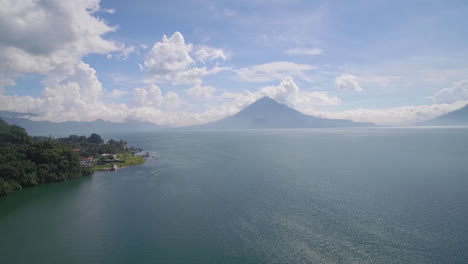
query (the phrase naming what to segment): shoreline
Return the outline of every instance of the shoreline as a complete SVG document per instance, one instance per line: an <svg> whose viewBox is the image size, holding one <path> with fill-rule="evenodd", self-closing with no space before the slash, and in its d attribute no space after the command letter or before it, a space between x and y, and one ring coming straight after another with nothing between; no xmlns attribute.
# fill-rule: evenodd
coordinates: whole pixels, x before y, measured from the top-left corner
<svg viewBox="0 0 468 264"><path fill-rule="evenodd" d="M129 165L119 167L118 165L118 168L114 171L126 168L140 165L144 164L147 160L145 159L142 163ZM96 172L101 172L108 171L112 171L112 169L110 168L99 168L93 171Z"/></svg>
<svg viewBox="0 0 468 264"><path fill-rule="evenodd" d="M144 164L147 160L147 158L143 156L126 153L120 153L122 154L117 154L118 156L118 160L102 165L95 166L93 169L94 172L101 171L113 171L112 168L114 165L117 166L116 170L118 170L129 167Z"/></svg>
<svg viewBox="0 0 468 264"><path fill-rule="evenodd" d="M0 198L8 196L12 194L19 193L25 190L33 188L39 186L54 184L66 182L80 179L85 177L92 176L94 173L99 172L111 171L111 169L106 167L104 168L94 168L92 169L92 173L88 175L82 175L77 177L59 181L44 183L32 186L25 186L21 188L22 189L10 193L6 195L0 195ZM138 163L132 162L121 167L118 167L117 171L118 170L129 167L141 165L148 161L148 158L143 156L130 154L127 153L122 155L131 155L139 160L139 162ZM124 163L121 164L125 164L125 161Z"/></svg>

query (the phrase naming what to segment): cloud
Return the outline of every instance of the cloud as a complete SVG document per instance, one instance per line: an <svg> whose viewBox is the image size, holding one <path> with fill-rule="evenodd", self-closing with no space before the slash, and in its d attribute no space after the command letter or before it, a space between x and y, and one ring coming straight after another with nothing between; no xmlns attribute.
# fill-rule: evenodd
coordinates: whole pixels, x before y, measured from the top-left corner
<svg viewBox="0 0 468 264"><path fill-rule="evenodd" d="M45 87L40 97L36 98L28 96L10 96L0 95L0 104L4 110L23 112L32 112L37 114L36 120L47 120L59 122L64 121L91 121L100 118L107 120L122 121L128 111L127 105L121 104L105 104L100 100L104 95L102 85L99 81L96 75L96 71L87 64L82 61L72 67L57 68L49 74L43 81Z"/></svg>
<svg viewBox="0 0 468 264"><path fill-rule="evenodd" d="M183 101L182 101L177 93L172 91L168 91L165 96L164 98L163 105L166 109L175 110L173 109L178 109L183 103Z"/></svg>
<svg viewBox="0 0 468 264"><path fill-rule="evenodd" d="M156 42L146 56L142 67L151 75L147 82L151 83L156 82L168 82L172 84L201 84L203 76L220 72L229 68L215 66L211 69L204 67L196 67L196 62L191 56L193 48L193 44L186 44L181 32L176 32L169 38L164 35L161 42ZM208 47L203 47L194 52L197 59L204 63L208 61L220 58L227 59L227 57L222 50Z"/></svg>
<svg viewBox="0 0 468 264"><path fill-rule="evenodd" d="M89 65L82 63L66 78L48 80L55 86L47 86L41 98L23 97L17 97L13 98L4 96L0 97L0 103L7 102L8 106L6 110L39 113L39 120L64 121L72 120L79 121L88 121L100 118L120 122L127 119L146 121L164 125L179 126L202 123L216 120L234 114L263 96L269 96L279 101L301 110L310 107L328 105L335 105L341 102L340 98L330 96L324 91L304 91L299 88L292 78L286 78L279 85L264 87L255 92L247 91L240 93L224 93L219 96L215 96L216 87L197 85L187 90L187 94L201 98L210 98L221 103L213 107L205 109L200 112L190 112L180 109L186 103L180 98L179 94L173 91L169 91L164 94L156 84L135 88L131 96L130 104L107 104L102 102L101 98L110 98L125 95L126 91L114 90L109 93L104 92L101 84L96 76L96 72ZM27 104L28 107L18 107Z"/></svg>
<svg viewBox="0 0 468 264"><path fill-rule="evenodd" d="M153 84L140 88L135 88L132 94L132 101L131 105L121 104L105 104L100 99L108 96L103 90L94 70L88 65L82 62L64 76L65 71L52 73L50 78L44 81L46 87L41 97L35 98L28 96L18 97L0 95L0 104L4 110L39 113L38 120L64 121L74 120L79 121L90 121L99 118L118 122L130 119L153 122L164 125L179 126L202 123L216 120L234 114L263 96L269 96L296 109L307 114L327 118L349 119L360 122L372 122L382 125L408 125L427 120L462 107L468 103L468 101L459 101L452 104L437 104L431 105L398 107L386 109L359 109L336 112L328 112L318 111L316 107L341 104L340 98L331 96L325 91L304 91L296 84L292 78L286 78L276 86L267 86L254 91L246 91L239 93L226 92L218 96L214 95L215 88L208 86L197 86L190 88L188 93L202 97L208 96L219 103L200 112L186 111L179 108L186 104L175 91L169 91L164 94L159 87ZM114 90L110 93L121 94L120 90Z"/></svg>
<svg viewBox="0 0 468 264"><path fill-rule="evenodd" d="M147 106L158 107L162 104L163 97L162 93L159 87L153 84L145 88L135 88L133 92L135 103L138 106Z"/></svg>
<svg viewBox="0 0 468 264"><path fill-rule="evenodd" d="M305 107L317 106L330 105L337 105L341 103L341 99L334 97L329 96L328 92L324 91L302 91L297 85L291 77L287 77L277 86L269 86L261 88L258 94L262 96L268 96L280 102L285 103L292 107L296 108L301 109Z"/></svg>
<svg viewBox="0 0 468 264"><path fill-rule="evenodd" d="M176 72L162 76L159 76L151 80L151 82L157 81L161 81L163 80L171 82L173 84L201 84L203 76L214 74L230 69L226 67L214 67L210 69L204 67L200 68L194 67L187 70Z"/></svg>
<svg viewBox="0 0 468 264"><path fill-rule="evenodd" d="M114 9L102 9L102 11L110 14L113 14L117 11Z"/></svg>
<svg viewBox="0 0 468 264"><path fill-rule="evenodd" d="M119 50L114 42L102 38L105 34L116 30L92 14L99 9L99 0L83 1L77 0L63 1L59 0L41 1L20 1L8 0L3 2L0 11L0 31L3 35L0 39L0 86L13 85L16 76L26 73L31 73L43 75L65 64L72 65L79 63L82 56L92 53L99 53L103 54Z"/></svg>
<svg viewBox="0 0 468 264"><path fill-rule="evenodd" d="M121 45L119 48L119 50L115 55L109 54L106 56L109 58L115 57L116 59L127 60L129 56L133 53L137 53L138 55L138 51L136 47L131 45L125 46L126 45Z"/></svg>
<svg viewBox="0 0 468 264"><path fill-rule="evenodd" d="M430 97L433 101L435 103L451 103L455 102L459 100L468 100L468 80L460 80L462 81L454 82L452 86L452 87L442 89L437 92L434 96Z"/></svg>
<svg viewBox="0 0 468 264"><path fill-rule="evenodd" d="M134 101L133 104L134 108L146 107L154 108L159 110L164 109L173 109L177 108L182 105L182 101L177 93L172 91L168 91L164 96L159 86L152 84L143 88L135 88L133 93L133 97Z"/></svg>
<svg viewBox="0 0 468 264"><path fill-rule="evenodd" d="M450 104L439 104L415 106L407 106L384 109L361 109L349 110L338 112L322 112L311 109L306 109L304 112L311 115L327 118L344 119L348 119L359 122L372 122L376 124L393 126L404 125L413 125L439 116L458 109L468 104L468 100L460 101Z"/></svg>
<svg viewBox="0 0 468 264"><path fill-rule="evenodd" d="M224 61L228 59L228 57L222 49L219 49L206 46L201 46L203 47L198 47L194 54L196 59L201 62L204 63L218 59L219 59Z"/></svg>
<svg viewBox="0 0 468 264"><path fill-rule="evenodd" d="M335 85L338 90L345 91L349 90L350 91L360 92L363 90L358 81L358 79L356 76L349 74L345 74L338 76L335 80Z"/></svg>
<svg viewBox="0 0 468 264"><path fill-rule="evenodd" d="M299 88L292 78L288 77L283 80L278 86L269 86L263 87L255 91L246 90L242 92L224 92L218 96L212 96L211 99L218 102L213 106L201 112L177 112L177 118L172 114L173 118L178 120L177 126L199 124L214 121L235 114L252 103L264 96L269 96L274 99L300 110L303 108L318 106L339 104L342 101L336 97L329 96L327 92L321 91L314 92L310 91L304 91ZM189 89L194 95L195 91L198 95L203 97L205 93L214 91L215 87L203 87L197 86Z"/></svg>
<svg viewBox="0 0 468 264"><path fill-rule="evenodd" d="M304 64L298 64L290 62L284 61L278 61L280 62L275 62L247 67L236 70L237 77L242 81L253 82L268 82L280 80L284 79L286 77L291 76L298 79L306 81L311 81L305 72L315 69L316 67L312 65Z"/></svg>
<svg viewBox="0 0 468 264"><path fill-rule="evenodd" d="M37 60L29 53L15 47L8 47L19 51L9 53L0 51L0 55L7 56L16 56L15 60L18 66L14 70L1 72L2 74L13 72L21 73L32 72L45 74L41 82L44 86L42 93L39 97L23 96L8 96L0 94L0 105L2 110L38 113L34 120L46 120L58 122L67 121L91 121L99 118L110 121L119 122L130 119L143 120L165 125L180 125L191 124L219 112L211 110L210 114L187 112L180 109L185 103L178 93L170 90L164 93L153 83L143 87L135 88L129 95L129 99L127 104L108 103L110 99L115 99L128 94L125 90L116 89L106 92L98 78L95 70L79 58L87 54L76 53L56 62L54 52ZM151 77L176 83L192 83L196 85L186 93L203 97L214 97L215 87L202 85L202 77L230 69L225 67L195 67L195 62L190 55L191 44L185 44L181 33L176 33L170 38L164 37L162 42L156 43L148 54L143 67ZM128 46L112 43L116 49L108 49L109 54L118 57L123 55L123 59L136 49L132 46ZM6 61L0 61L1 67L11 69L10 65L4 65ZM13 80L3 79L8 85ZM216 52L207 59L216 57ZM93 11L100 8L92 6ZM160 57L164 52L166 57Z"/></svg>
<svg viewBox="0 0 468 264"><path fill-rule="evenodd" d="M162 42L155 43L146 57L143 65L145 66L148 72L157 75L162 75L178 71L186 70L190 65L194 64L194 61L190 55L192 48L192 44L185 44L184 38L180 32L175 32L169 39L165 34L163 37Z"/></svg>
<svg viewBox="0 0 468 264"><path fill-rule="evenodd" d="M116 99L121 97L127 94L128 94L128 92L124 90L119 89L115 89L113 90L108 92L103 95L104 97L112 99Z"/></svg>
<svg viewBox="0 0 468 264"><path fill-rule="evenodd" d="M289 49L285 51L286 54L291 55L319 55L323 53L323 50L318 48L296 48L294 49Z"/></svg>
<svg viewBox="0 0 468 264"><path fill-rule="evenodd" d="M62 1L58 0L40 1L8 1L3 1L0 11L0 31L3 35L0 39L0 103L1 109L22 112L33 112L39 114L35 118L39 120L62 121L88 121L100 118L108 120L122 121L128 111L128 107L123 104L103 104L102 99L106 97L115 97L122 93L116 90L109 93L104 93L102 85L98 79L95 70L89 65L82 61L82 57L92 53L108 54L121 51L124 55L132 50L111 40L103 39L105 34L115 31L115 27L110 26L104 21L94 15L98 12L110 12L100 8L99 0L82 1L78 0ZM37 97L25 96L8 96L1 94L1 85L14 85L14 80L17 76L30 73L44 76L41 82L44 86L41 95Z"/></svg>
<svg viewBox="0 0 468 264"><path fill-rule="evenodd" d="M29 113L33 112L37 109L42 105L43 105L43 100L29 96L9 96L0 94L0 101L1 109L9 111L25 113Z"/></svg>
<svg viewBox="0 0 468 264"><path fill-rule="evenodd" d="M212 98L216 90L216 88L212 86L195 85L195 86L187 90L187 93L192 96L202 98Z"/></svg>

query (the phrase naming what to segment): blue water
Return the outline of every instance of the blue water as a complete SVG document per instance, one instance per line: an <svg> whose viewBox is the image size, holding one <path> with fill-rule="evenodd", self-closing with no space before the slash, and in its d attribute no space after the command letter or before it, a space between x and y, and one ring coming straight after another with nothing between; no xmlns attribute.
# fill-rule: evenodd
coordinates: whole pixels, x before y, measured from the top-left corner
<svg viewBox="0 0 468 264"><path fill-rule="evenodd" d="M122 138L160 158L141 165L114 172L104 172L69 182L40 186L0 198L0 263L468 263L468 128L425 129L418 128L356 128L352 129L329 129L189 132L185 131L168 131L111 136Z"/></svg>

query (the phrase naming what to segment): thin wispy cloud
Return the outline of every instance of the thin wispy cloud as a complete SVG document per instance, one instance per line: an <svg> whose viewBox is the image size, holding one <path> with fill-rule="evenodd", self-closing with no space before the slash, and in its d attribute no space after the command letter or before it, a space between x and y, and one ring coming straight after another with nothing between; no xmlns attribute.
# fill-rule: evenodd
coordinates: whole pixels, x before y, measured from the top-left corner
<svg viewBox="0 0 468 264"><path fill-rule="evenodd" d="M295 48L293 49L289 49L285 51L286 54L293 55L319 55L323 53L323 50L318 48Z"/></svg>

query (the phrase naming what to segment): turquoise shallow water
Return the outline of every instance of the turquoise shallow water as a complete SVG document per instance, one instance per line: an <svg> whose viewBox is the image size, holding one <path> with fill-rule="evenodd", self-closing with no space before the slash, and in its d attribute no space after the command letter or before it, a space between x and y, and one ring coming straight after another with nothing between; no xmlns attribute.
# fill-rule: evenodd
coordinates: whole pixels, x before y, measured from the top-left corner
<svg viewBox="0 0 468 264"><path fill-rule="evenodd" d="M468 263L468 128L427 129L402 128L396 129L375 128L371 129L357 128L353 129L332 129L194 132L186 131L167 131L112 136L122 138L160 158L136 167L126 168L116 172L105 172L73 181L36 187L0 198L0 263Z"/></svg>

